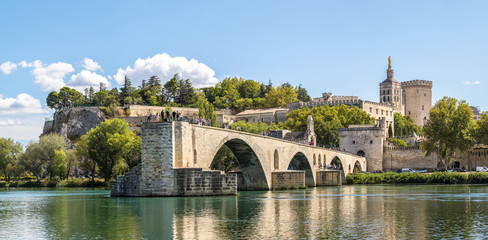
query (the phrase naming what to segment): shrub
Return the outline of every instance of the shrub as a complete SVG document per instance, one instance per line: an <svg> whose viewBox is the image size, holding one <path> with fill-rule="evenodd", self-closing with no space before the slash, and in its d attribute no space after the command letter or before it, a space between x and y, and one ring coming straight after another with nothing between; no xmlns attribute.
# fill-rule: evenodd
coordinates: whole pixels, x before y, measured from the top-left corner
<svg viewBox="0 0 488 240"><path fill-rule="evenodd" d="M367 174L361 173L348 175L346 179L347 184L421 184L425 183L432 184L465 184L469 183L476 184L484 184L488 183L488 173L477 173L463 174L455 172L436 172L431 174L409 173L403 173L385 172L387 173Z"/></svg>
<svg viewBox="0 0 488 240"><path fill-rule="evenodd" d="M388 142L393 143L398 147L406 147L408 146L406 142L405 141L394 138L388 138L388 140L387 138Z"/></svg>

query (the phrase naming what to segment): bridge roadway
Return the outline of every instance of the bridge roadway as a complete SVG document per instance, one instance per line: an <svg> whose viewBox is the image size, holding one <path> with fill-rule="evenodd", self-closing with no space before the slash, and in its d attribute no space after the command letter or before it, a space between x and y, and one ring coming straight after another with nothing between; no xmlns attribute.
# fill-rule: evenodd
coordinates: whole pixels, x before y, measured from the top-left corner
<svg viewBox="0 0 488 240"><path fill-rule="evenodd" d="M171 122L173 133L173 166L177 168L196 168L209 169L216 154L223 145L229 147L236 157L243 175L248 190L261 189L272 189L272 171L305 170L305 184L309 186L316 186L316 173L322 163L330 166L332 162L341 164L343 169L343 178L348 174L366 169L366 158L344 152L294 142L276 138L239 131L191 124L184 122ZM156 124L169 124L167 123L152 123Z"/></svg>

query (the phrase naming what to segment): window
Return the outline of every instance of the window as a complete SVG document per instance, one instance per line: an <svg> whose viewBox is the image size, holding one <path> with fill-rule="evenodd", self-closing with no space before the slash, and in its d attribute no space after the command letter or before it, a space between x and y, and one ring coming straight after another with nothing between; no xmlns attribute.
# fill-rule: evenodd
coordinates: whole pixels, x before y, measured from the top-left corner
<svg viewBox="0 0 488 240"><path fill-rule="evenodd" d="M373 144L373 140L370 140L370 144Z"/></svg>
<svg viewBox="0 0 488 240"><path fill-rule="evenodd" d="M355 141L351 142L354 144L355 144Z"/></svg>
<svg viewBox="0 0 488 240"><path fill-rule="evenodd" d="M422 110L424 110L424 105L422 105Z"/></svg>
<svg viewBox="0 0 488 240"><path fill-rule="evenodd" d="M370 107L370 113L372 113L372 107Z"/></svg>
<svg viewBox="0 0 488 240"><path fill-rule="evenodd" d="M378 114L378 109L376 109L376 114Z"/></svg>
<svg viewBox="0 0 488 240"><path fill-rule="evenodd" d="M408 115L411 115L411 112L409 110Z"/></svg>
<svg viewBox="0 0 488 240"><path fill-rule="evenodd" d="M385 114L384 113L384 110L381 110L381 115Z"/></svg>

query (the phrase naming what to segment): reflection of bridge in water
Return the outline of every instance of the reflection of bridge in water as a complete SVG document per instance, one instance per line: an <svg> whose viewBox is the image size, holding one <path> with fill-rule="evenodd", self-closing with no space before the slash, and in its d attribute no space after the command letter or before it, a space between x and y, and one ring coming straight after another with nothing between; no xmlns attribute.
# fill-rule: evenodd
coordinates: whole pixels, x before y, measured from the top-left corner
<svg viewBox="0 0 488 240"><path fill-rule="evenodd" d="M304 177L304 184L311 186L321 185L321 176L325 171L320 169L321 166L339 162L343 169L341 173L342 178L355 171L366 169L366 158L347 153L255 134L225 129L194 125L184 122L173 122L171 123L147 123L142 125L142 163L140 168L134 169L125 177L121 177L112 185L112 195L150 195L185 195L181 188L190 189L197 189L201 193L195 195L214 195L204 193L216 185L207 185L208 182L225 181L217 185L226 189L226 182L233 182L227 178L216 180L217 171L210 171L209 175L199 175L197 167L205 170L209 169L216 154L223 145L227 146L237 158L246 190L266 190L280 188L295 187L294 183ZM200 185L198 181L205 181ZM180 190L174 190L179 186Z"/></svg>

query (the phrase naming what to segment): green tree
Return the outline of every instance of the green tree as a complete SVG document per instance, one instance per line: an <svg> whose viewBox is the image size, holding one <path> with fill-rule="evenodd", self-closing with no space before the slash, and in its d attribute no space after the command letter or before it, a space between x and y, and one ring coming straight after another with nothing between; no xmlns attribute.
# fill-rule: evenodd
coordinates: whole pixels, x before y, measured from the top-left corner
<svg viewBox="0 0 488 240"><path fill-rule="evenodd" d="M476 122L474 134L475 140L476 138L477 143L481 144L488 145L488 114L487 112L483 112L485 113L482 113L479 120L477 121Z"/></svg>
<svg viewBox="0 0 488 240"><path fill-rule="evenodd" d="M462 152L473 146L473 130L475 125L471 108L469 106L464 100L460 101L454 98L444 97L436 103L429 113L429 118L423 128L423 132L425 140L421 142L421 146L427 156L434 153L441 158L445 167L447 167L451 162L457 149Z"/></svg>
<svg viewBox="0 0 488 240"><path fill-rule="evenodd" d="M8 182L10 179L10 173L9 171L15 164L18 157L22 152L22 147L20 143L15 143L12 139L8 138L0 138L0 169L3 173Z"/></svg>
<svg viewBox="0 0 488 240"><path fill-rule="evenodd" d="M201 102L199 106L199 114L198 112L199 117L202 117L211 123L211 126L216 127L218 127L218 124L215 111L213 104L212 104L205 100L206 101Z"/></svg>
<svg viewBox="0 0 488 240"><path fill-rule="evenodd" d="M66 161L66 155L64 152L67 148L67 142L63 136L56 134L50 134L39 137L39 150L38 157L43 161L45 169L50 179L56 176L65 177Z"/></svg>
<svg viewBox="0 0 488 240"><path fill-rule="evenodd" d="M94 181L95 174L98 172L97 164L94 160L90 158L88 151L89 147L88 146L88 135L84 134L86 135L81 136L80 141L79 140L76 144L75 153L76 158L80 165L80 167L84 174L88 174L92 176L92 181Z"/></svg>
<svg viewBox="0 0 488 240"><path fill-rule="evenodd" d="M27 172L31 172L36 178L38 182L44 171L44 167L45 163L42 154L42 150L39 143L37 142L32 142L30 143L29 143L24 154L21 155L19 163Z"/></svg>
<svg viewBox="0 0 488 240"><path fill-rule="evenodd" d="M55 91L51 91L48 96L46 100L46 103L49 108L54 109L59 109L61 106L61 104L59 96L57 92Z"/></svg>
<svg viewBox="0 0 488 240"><path fill-rule="evenodd" d="M311 97L308 94L307 90L304 87L303 89L301 84L300 84L297 89L297 99L300 101L306 102L311 101Z"/></svg>
<svg viewBox="0 0 488 240"><path fill-rule="evenodd" d="M136 138L135 134L130 130L127 122L120 119L115 119L111 120L106 120L98 126L89 131L86 138L82 138L82 141L85 141L88 148L88 154L91 160L92 159L97 163L100 173L107 183L116 173L121 173L116 169L122 169L129 170L121 166L128 166L126 161L128 160L123 157L128 155L127 151L134 150L132 141L137 141L140 145L140 138Z"/></svg>
<svg viewBox="0 0 488 240"><path fill-rule="evenodd" d="M164 93L166 97L166 99L171 100L174 102L176 97L179 86L178 83L180 79L177 73L173 77L164 84Z"/></svg>
<svg viewBox="0 0 488 240"><path fill-rule="evenodd" d="M251 98L251 99L259 97L261 86L262 85L258 82L251 80L244 80L243 82L239 84L238 88L238 92L239 92L241 98Z"/></svg>
<svg viewBox="0 0 488 240"><path fill-rule="evenodd" d="M421 135L421 127L415 124L414 124L413 120L410 115L403 116L399 113L395 113L394 116L394 127L395 133L394 135L398 137L407 137L411 135L414 131L417 135Z"/></svg>
<svg viewBox="0 0 488 240"><path fill-rule="evenodd" d="M186 106L194 104L197 100L197 95L189 79L184 80L180 78L179 83L178 94L177 99L177 103L181 104L184 106Z"/></svg>
<svg viewBox="0 0 488 240"><path fill-rule="evenodd" d="M288 120L283 125L284 129L289 129L293 131L305 131L307 127L307 119L309 115L313 115L315 132L317 135L317 144L328 146L338 146L339 143L338 128L346 128L350 125L363 124L374 124L374 119L368 113L356 107L350 108L345 105L338 105L331 107L324 105L324 106L309 108L305 107L292 111L287 116Z"/></svg>
<svg viewBox="0 0 488 240"><path fill-rule="evenodd" d="M287 85L281 86L276 87L278 88L272 88L269 93L266 94L264 106L269 108L274 107L286 107L288 102L289 103L294 102L298 100L297 98L297 94L294 88Z"/></svg>
<svg viewBox="0 0 488 240"><path fill-rule="evenodd" d="M65 177L66 162L62 163L64 151L66 150L67 146L67 141L61 135L55 134L50 134L41 136L38 143L31 143L27 148L25 153L21 159L21 163L27 171L32 172L38 179L45 170L51 180L55 176Z"/></svg>

